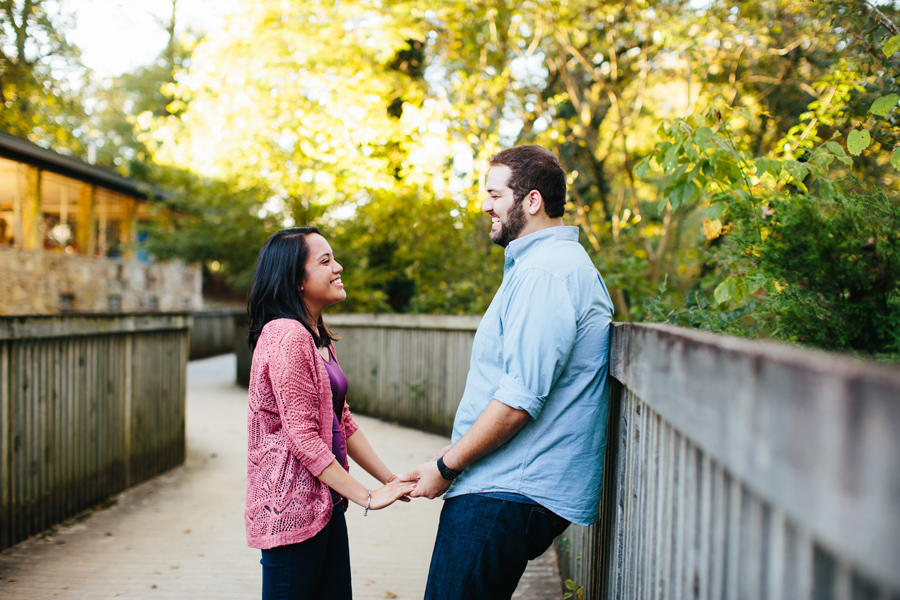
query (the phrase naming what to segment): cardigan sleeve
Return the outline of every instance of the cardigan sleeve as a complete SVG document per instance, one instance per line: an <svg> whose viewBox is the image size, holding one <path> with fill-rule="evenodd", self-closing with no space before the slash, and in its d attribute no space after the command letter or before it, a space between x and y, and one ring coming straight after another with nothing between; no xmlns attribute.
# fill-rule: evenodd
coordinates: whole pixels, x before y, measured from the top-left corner
<svg viewBox="0 0 900 600"><path fill-rule="evenodd" d="M346 402L345 401L341 421L341 422L345 438L348 438L359 428L352 415Z"/></svg>
<svg viewBox="0 0 900 600"><path fill-rule="evenodd" d="M280 339L277 355L277 369L269 369L276 372L272 378L273 391L291 451L300 463L316 477L336 459L319 433L319 404L317 380L312 342L308 343L298 328L292 328Z"/></svg>

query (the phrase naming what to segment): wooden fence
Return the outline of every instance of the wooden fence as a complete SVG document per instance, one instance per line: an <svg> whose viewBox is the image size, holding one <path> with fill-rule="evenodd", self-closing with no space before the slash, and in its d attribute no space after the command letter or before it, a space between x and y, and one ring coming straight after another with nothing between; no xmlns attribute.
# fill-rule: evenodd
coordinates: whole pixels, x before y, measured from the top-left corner
<svg viewBox="0 0 900 600"><path fill-rule="evenodd" d="M777 344L752 342L666 326L615 324L612 349L610 422L599 523L589 527L570 527L558 544L562 574L585 586L585 598L669 598L793 600L900 599L900 374L896 370ZM447 435L464 387L477 318L386 315L334 315L326 320L343 339L335 346L351 386L347 401L359 412Z"/></svg>
<svg viewBox="0 0 900 600"><path fill-rule="evenodd" d="M193 360L235 352L235 317L246 315L246 307L230 307L228 308L200 309L193 312L193 324L191 328L189 358Z"/></svg>
<svg viewBox="0 0 900 600"><path fill-rule="evenodd" d="M585 585L585 598L670 598L792 600L897 599L900 595L900 372L834 356L664 326L616 325L611 359L613 390L603 498L598 525L568 529L560 546L563 575Z"/></svg>
<svg viewBox="0 0 900 600"><path fill-rule="evenodd" d="M336 353L349 382L348 403L355 412L420 429L449 436L458 403L464 389L474 335L481 318L468 316L337 314L324 317L332 333L342 338L335 344ZM235 320L238 383L245 386L249 383L251 356L246 345L247 330L246 315L236 315Z"/></svg>
<svg viewBox="0 0 900 600"><path fill-rule="evenodd" d="M327 318L327 324L341 339L335 346L338 358L351 386L348 392L348 404L358 412L419 429L450 436L457 406L464 390L474 336L480 317L415 315L332 315Z"/></svg>
<svg viewBox="0 0 900 600"><path fill-rule="evenodd" d="M190 313L131 315L80 315L41 317L0 317L0 550L104 500L134 484L182 463L185 456L185 399Z"/></svg>

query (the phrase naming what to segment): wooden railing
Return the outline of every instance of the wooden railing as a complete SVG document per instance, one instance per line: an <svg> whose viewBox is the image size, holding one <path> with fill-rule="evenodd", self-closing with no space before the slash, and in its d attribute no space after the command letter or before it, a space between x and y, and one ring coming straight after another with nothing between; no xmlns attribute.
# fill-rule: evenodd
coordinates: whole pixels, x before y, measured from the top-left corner
<svg viewBox="0 0 900 600"><path fill-rule="evenodd" d="M415 315L335 315L327 317L327 324L341 339L335 346L338 358L351 386L348 392L348 402L353 409L368 415L427 431L450 435L457 406L465 387L475 330L480 321L480 317Z"/></svg>
<svg viewBox="0 0 900 600"><path fill-rule="evenodd" d="M592 527L570 527L560 544L563 575L585 586L585 598L672 598L790 600L896 598L900 592L900 374L896 370L771 343L759 343L664 326L622 324L615 326L611 360L613 389L600 521Z"/></svg>
<svg viewBox="0 0 900 600"><path fill-rule="evenodd" d="M43 317L0 317L0 549L6 548L139 482L182 463L185 456L185 399L190 313L123 315L78 315Z"/></svg>
<svg viewBox="0 0 900 600"><path fill-rule="evenodd" d="M229 354L235 351L235 317L246 315L246 308L242 307L227 308L210 308L193 311L193 324L191 329L189 359L194 360L224 354Z"/></svg>
<svg viewBox="0 0 900 600"><path fill-rule="evenodd" d="M605 461L604 488L598 524L588 527L570 527L558 544L562 574L585 587L585 598L746 598L763 600L884 599L900 597L900 373L895 369L772 343L759 343L666 326L614 324L612 353L610 424ZM351 386L347 399L356 411L447 435L464 387L477 318L385 315L334 315L327 321L342 338L336 349Z"/></svg>

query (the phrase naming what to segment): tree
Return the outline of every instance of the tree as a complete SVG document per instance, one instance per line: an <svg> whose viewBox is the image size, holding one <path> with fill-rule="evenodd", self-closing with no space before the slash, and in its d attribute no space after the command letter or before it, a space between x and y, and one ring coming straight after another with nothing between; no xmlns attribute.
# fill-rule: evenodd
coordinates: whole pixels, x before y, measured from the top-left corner
<svg viewBox="0 0 900 600"><path fill-rule="evenodd" d="M812 141L810 125L827 137L836 119L860 113L842 101L847 82L818 83L835 76L857 48L846 43L849 24L853 41L874 35L864 16L851 22L848 16L867 12L849 3L790 3L768 0L746 2L692 3L674 1L597 3L566 1L476 4L458 2L444 3L435 10L434 45L429 58L444 71L447 112L457 140L468 140L484 158L500 145L533 141L556 149L573 178L570 188L572 223L580 225L598 266L608 279L620 317L642 318L644 301L665 273L681 294L688 291L704 266L697 237L703 219L696 214L701 198L690 185L674 188L688 196L676 202L659 202L661 191L670 196L669 179L635 180L632 167L657 142L651 134L661 121L690 114L721 96L728 107L745 107L741 123L731 123L734 142L761 155L775 152L789 133ZM517 128L504 139L501 128Z"/></svg>
<svg viewBox="0 0 900 600"><path fill-rule="evenodd" d="M328 229L345 241L348 252L358 254L368 285L355 302L370 310L479 310L487 304L480 291L473 306L471 293L437 291L457 286L452 278L439 282L440 269L456 263L455 249L446 245L448 231L422 227L416 232L419 218L439 224L456 237L456 226L469 223L458 202L434 189L444 187L448 150L438 144L445 138L428 130L433 129L423 81L423 39L414 28L414 11L400 3L387 8L370 2L331 2L287 3L268 1L246 6L221 38L202 40L192 55L190 71L178 75L174 100L185 107L183 114L138 120L147 127L142 141L159 149L153 155L164 164L187 166L204 177L230 181L237 188L264 191L265 200L256 207L284 226L316 222L330 224ZM471 283L475 273L469 273L459 289L482 288ZM245 247L244 252L255 257L258 245ZM341 214L354 213L358 217L349 223ZM398 268L401 257L414 263ZM242 204L233 217L247 214ZM183 235L194 234L189 226ZM435 254L425 256L426 247Z"/></svg>
<svg viewBox="0 0 900 600"><path fill-rule="evenodd" d="M140 137L139 121L145 122L152 118L164 118L170 115L178 115L184 111L184 102L176 102L170 93L177 71L189 63L192 48L199 39L194 33L188 32L184 37L171 43L154 62L91 87L92 99L88 135L97 149L96 160L98 165L117 170L124 175L147 181L153 169L154 158L152 150Z"/></svg>
<svg viewBox="0 0 900 600"><path fill-rule="evenodd" d="M235 17L225 36L200 42L193 55L191 73L183 75L175 89L178 100L191 103L187 113L155 121L147 138L162 145L157 157L162 161L188 166L205 175L232 174L243 182L272 189L297 223L317 214L316 206L356 200L379 190L391 189L403 175L409 140L397 118L388 111L397 99L418 95L416 80L390 64L400 53L409 50L406 25L392 10L370 8L366 2L331 2L285 3L268 0L246 5L244 13Z"/></svg>
<svg viewBox="0 0 900 600"><path fill-rule="evenodd" d="M345 270L342 278L349 291L348 299L339 305L338 310L353 312L402 312L456 314L476 314L484 311L501 281L503 262L499 252L489 241L484 220L478 225L478 216L461 210L453 199L434 199L425 203L413 197L383 196L359 207L352 218L323 220L325 235L329 237Z"/></svg>
<svg viewBox="0 0 900 600"><path fill-rule="evenodd" d="M580 227L591 256L610 285L619 317L641 319L682 301L687 293L713 306L727 290L757 285L750 266L716 257L717 247L733 248L738 223L726 197L750 203L759 215L770 198L809 192L831 202L841 191L835 182L842 176L875 177L891 190L897 183L885 149L897 140L892 105L895 65L877 57L894 8L849 2L788 3L778 0L702 4L678 0L591 3L586 0L526 0L518 3L408 0L386 4L367 1L265 2L250 5L219 38L200 43L189 68L177 75L173 102L183 113L143 120L145 140L165 163L186 165L206 176L227 177L239 188L266 190L265 210L280 225L320 222L347 247L366 289L357 309L478 311L487 301L465 302L465 289L482 298L478 275L498 254L479 229L480 185L490 154L515 143L539 143L556 151L570 174L569 223ZM475 249L452 253L425 232L441 227L446 239ZM713 320L732 310L736 324L743 305L722 304L723 311L703 313ZM454 275L443 282L430 278L434 265ZM831 137L855 131L851 148ZM433 225L417 229L416 214ZM649 154L661 170L650 171Z"/></svg>
<svg viewBox="0 0 900 600"><path fill-rule="evenodd" d="M78 49L66 40L64 31L68 24L66 16L59 10L61 3L50 0L1 0L0 5L0 103L4 107L0 114L0 129L60 151L82 155L85 150L82 127L84 114L79 91L85 76L85 70L78 62Z"/></svg>
<svg viewBox="0 0 900 600"><path fill-rule="evenodd" d="M676 206L695 199L709 201L704 228L710 247L708 269L695 286L685 310L661 310L661 302L651 301L650 308L663 318L734 333L748 333L871 353L898 351L900 284L900 209L897 202L896 173L889 164L900 140L896 135L895 112L898 99L896 79L886 74L896 72L900 40L887 16L880 11L877 25L871 26L857 6L851 19L843 4L835 3L844 29L877 40L878 53L848 54L831 61L810 88L828 95L811 100L809 107L768 153L756 154L761 148L740 135L740 127L753 120L752 106L735 108L727 99L718 99L705 110L704 117L677 119L660 127L660 139L651 154L637 165L636 174L645 177L652 160L665 172L665 202ZM865 176L894 187L889 195L853 176ZM870 129L879 135L880 151L874 146L856 160L870 144ZM845 134L847 147L837 142Z"/></svg>

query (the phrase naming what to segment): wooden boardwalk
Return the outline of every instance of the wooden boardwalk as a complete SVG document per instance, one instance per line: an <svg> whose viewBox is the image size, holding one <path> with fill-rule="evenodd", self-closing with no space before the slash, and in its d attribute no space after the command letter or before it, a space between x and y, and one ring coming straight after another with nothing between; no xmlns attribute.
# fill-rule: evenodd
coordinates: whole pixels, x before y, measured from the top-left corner
<svg viewBox="0 0 900 600"><path fill-rule="evenodd" d="M188 375L187 427L188 455L185 465L120 494L110 506L93 511L0 553L0 596L6 600L40 600L54 598L242 599L260 597L259 552L246 546L242 521L246 451L246 391L233 384L235 367L233 355L191 362ZM348 513L354 593L356 600L393 598L414 600L422 598L441 502L419 500L371 513L364 520L361 509L352 505ZM447 442L446 438L359 417L360 426L391 468L402 471L435 454ZM545 600L562 598L553 550L530 566L515 596L516 600ZM354 474L362 479L367 476L355 467Z"/></svg>

